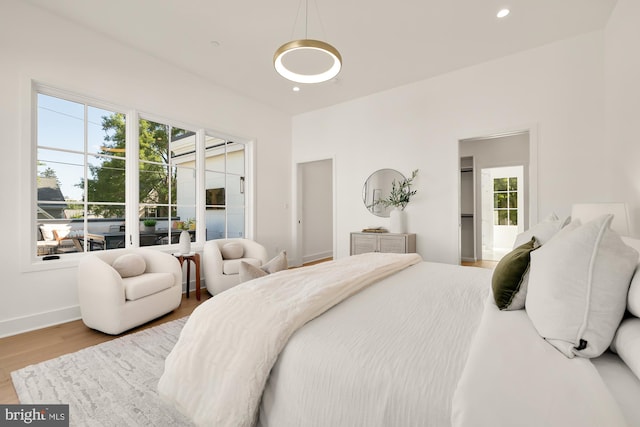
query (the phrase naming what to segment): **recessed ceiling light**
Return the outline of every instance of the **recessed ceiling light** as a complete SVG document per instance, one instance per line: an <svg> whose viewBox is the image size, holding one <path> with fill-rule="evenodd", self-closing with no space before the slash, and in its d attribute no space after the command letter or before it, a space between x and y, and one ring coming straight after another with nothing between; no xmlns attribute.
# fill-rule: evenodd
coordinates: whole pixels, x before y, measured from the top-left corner
<svg viewBox="0 0 640 427"><path fill-rule="evenodd" d="M496 16L499 18L503 18L510 14L510 10L506 8L499 10Z"/></svg>
<svg viewBox="0 0 640 427"><path fill-rule="evenodd" d="M299 92L300 91L300 87L296 86L294 86L292 90L295 92Z"/></svg>

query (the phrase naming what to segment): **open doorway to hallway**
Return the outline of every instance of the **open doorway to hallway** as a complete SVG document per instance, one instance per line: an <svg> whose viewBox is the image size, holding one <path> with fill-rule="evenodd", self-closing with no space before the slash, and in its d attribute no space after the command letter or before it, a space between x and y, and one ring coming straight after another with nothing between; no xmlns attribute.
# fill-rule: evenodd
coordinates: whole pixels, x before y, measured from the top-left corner
<svg viewBox="0 0 640 427"><path fill-rule="evenodd" d="M536 195L537 167L536 162L537 144L535 126L527 129L459 140L460 179L459 194L459 220L460 260L464 263L475 263L481 261L495 261L511 250L516 234L529 228L529 223L535 223L537 219Z"/></svg>
<svg viewBox="0 0 640 427"><path fill-rule="evenodd" d="M482 236L482 260L489 261L498 261L506 254L512 250L515 239L518 234L524 231L524 165L506 167L484 168L480 171L481 178Z"/></svg>

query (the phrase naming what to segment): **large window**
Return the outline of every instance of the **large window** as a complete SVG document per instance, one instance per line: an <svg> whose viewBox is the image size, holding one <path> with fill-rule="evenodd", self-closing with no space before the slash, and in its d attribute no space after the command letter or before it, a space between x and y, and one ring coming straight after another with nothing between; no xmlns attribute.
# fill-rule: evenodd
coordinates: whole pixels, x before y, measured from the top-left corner
<svg viewBox="0 0 640 427"><path fill-rule="evenodd" d="M36 200L37 256L44 256L136 246L169 245L177 243L181 231L188 230L194 241L245 236L245 144L214 136L206 132L175 125L165 120L154 120L136 112L125 112L92 102L38 88L36 100L37 150L37 183ZM198 171L198 158L203 158L204 170Z"/></svg>

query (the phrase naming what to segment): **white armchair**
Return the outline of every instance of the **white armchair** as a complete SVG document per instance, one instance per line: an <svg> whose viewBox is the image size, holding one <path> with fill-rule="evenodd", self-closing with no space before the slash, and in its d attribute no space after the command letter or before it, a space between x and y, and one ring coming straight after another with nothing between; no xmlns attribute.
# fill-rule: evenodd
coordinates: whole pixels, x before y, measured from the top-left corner
<svg viewBox="0 0 640 427"><path fill-rule="evenodd" d="M256 242L248 239L235 239L220 239L207 241L203 247L202 265L207 291L212 295L222 292L240 283L239 272L240 266L240 262L244 261L257 267L267 263L268 259L267 251L263 246ZM242 252L239 257L234 256L226 259L223 257L224 247L230 243L242 246Z"/></svg>
<svg viewBox="0 0 640 427"><path fill-rule="evenodd" d="M140 325L172 311L180 305L182 290L182 269L177 259L169 254L149 249L118 249L92 252L79 263L77 275L80 307L83 322L90 328L114 335Z"/></svg>

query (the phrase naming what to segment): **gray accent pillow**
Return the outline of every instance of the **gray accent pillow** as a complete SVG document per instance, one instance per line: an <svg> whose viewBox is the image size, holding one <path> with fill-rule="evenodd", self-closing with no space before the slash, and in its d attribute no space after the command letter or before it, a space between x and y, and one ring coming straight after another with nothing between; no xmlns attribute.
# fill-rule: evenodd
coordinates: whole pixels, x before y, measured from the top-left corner
<svg viewBox="0 0 640 427"><path fill-rule="evenodd" d="M521 245L503 257L497 265L492 276L492 287L494 299L497 305L500 310L517 310L524 309L527 289L530 261L530 253L539 247L535 237L532 237L530 241Z"/></svg>
<svg viewBox="0 0 640 427"><path fill-rule="evenodd" d="M112 267L119 273L122 278L132 277L137 276L143 274L146 268L146 263L144 259L141 255L133 253L128 253L120 256L114 260Z"/></svg>
<svg viewBox="0 0 640 427"><path fill-rule="evenodd" d="M286 251L282 251L281 253L260 267L256 267L244 261L240 261L239 272L240 283L250 280L265 276L288 268L288 264L286 256Z"/></svg>
<svg viewBox="0 0 640 427"><path fill-rule="evenodd" d="M283 270L288 269L288 263L286 255L286 251L282 251L275 257L269 261L265 264L261 266L261 269L265 271L270 274Z"/></svg>
<svg viewBox="0 0 640 427"><path fill-rule="evenodd" d="M241 283L268 275L269 273L265 271L258 267L254 266L250 264L245 261L241 261L239 268L239 277Z"/></svg>

